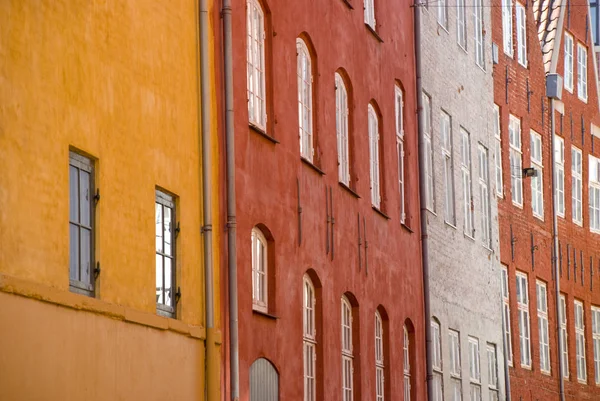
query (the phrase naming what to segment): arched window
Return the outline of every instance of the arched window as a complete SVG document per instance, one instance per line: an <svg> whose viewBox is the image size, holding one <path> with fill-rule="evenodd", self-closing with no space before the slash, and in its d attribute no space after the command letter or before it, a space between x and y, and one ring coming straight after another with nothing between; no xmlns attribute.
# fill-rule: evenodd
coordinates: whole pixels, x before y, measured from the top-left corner
<svg viewBox="0 0 600 401"><path fill-rule="evenodd" d="M374 30L376 30L375 11L374 4L375 0L364 0L364 16L365 24L366 24Z"/></svg>
<svg viewBox="0 0 600 401"><path fill-rule="evenodd" d="M379 118L373 106L369 103L368 108L368 126L369 140L370 162L370 173L371 195L372 205L379 209L381 203L380 172L379 151L379 141L380 137L379 132Z"/></svg>
<svg viewBox="0 0 600 401"><path fill-rule="evenodd" d="M350 185L349 158L349 145L348 141L349 122L348 93L343 78L339 73L335 73L336 113L336 127L337 137L338 163L339 181L348 186Z"/></svg>
<svg viewBox="0 0 600 401"><path fill-rule="evenodd" d="M298 99L300 152L302 157L312 162L314 153L313 146L313 93L312 82L313 80L311 56L307 46L303 39L298 38L296 42L297 48L297 65L298 87Z"/></svg>
<svg viewBox="0 0 600 401"><path fill-rule="evenodd" d="M248 102L249 122L266 131L267 110L266 103L266 91L265 44L265 14L258 0L247 0L247 90Z"/></svg>
<svg viewBox="0 0 600 401"><path fill-rule="evenodd" d="M395 106L396 128L397 156L398 154L398 177L400 201L400 221L404 224L406 215L405 208L405 176L404 145L404 139L403 102L403 93L401 88L397 85L395 87Z"/></svg>
<svg viewBox="0 0 600 401"><path fill-rule="evenodd" d="M317 344L315 320L315 309L316 303L315 288L310 278L306 274L303 279L303 339L304 373L304 401L316 401L316 348Z"/></svg>
<svg viewBox="0 0 600 401"><path fill-rule="evenodd" d="M406 325L403 326L404 338L403 344L404 366L403 364L404 372L404 401L410 401L411 397L411 375L410 356L410 352L409 333Z"/></svg>
<svg viewBox="0 0 600 401"><path fill-rule="evenodd" d="M384 337L383 322L379 311L376 311L375 316L375 354L376 376L376 401L383 401L385 392L385 376L384 353Z"/></svg>
<svg viewBox="0 0 600 401"><path fill-rule="evenodd" d="M267 251L268 253L267 241L261 230L256 227L252 229L251 239L252 247L252 286L253 308L263 312L268 312L268 262Z"/></svg>
<svg viewBox="0 0 600 401"><path fill-rule="evenodd" d="M343 401L353 401L353 362L354 358L353 351L353 326L352 307L347 297L342 295L341 302L341 308L342 352L342 373Z"/></svg>

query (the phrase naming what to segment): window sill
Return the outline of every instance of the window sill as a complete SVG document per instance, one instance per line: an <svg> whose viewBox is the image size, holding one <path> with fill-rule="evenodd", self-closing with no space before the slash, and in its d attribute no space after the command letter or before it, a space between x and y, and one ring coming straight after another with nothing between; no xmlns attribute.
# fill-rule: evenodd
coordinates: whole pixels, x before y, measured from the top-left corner
<svg viewBox="0 0 600 401"><path fill-rule="evenodd" d="M269 319L274 320L276 320L280 318L276 315L270 314L267 312L262 311L253 308L252 313L258 315L258 316L262 316Z"/></svg>
<svg viewBox="0 0 600 401"><path fill-rule="evenodd" d="M167 318L174 319L176 318L174 308L159 304L157 304L157 310L156 308L157 315Z"/></svg>
<svg viewBox="0 0 600 401"><path fill-rule="evenodd" d="M279 144L279 141L274 138L268 134L267 134L265 130L259 127L254 124L250 123L249 128L253 131L271 142L275 144Z"/></svg>
<svg viewBox="0 0 600 401"><path fill-rule="evenodd" d="M401 222L401 227L405 230L412 234L413 233L415 232L404 222Z"/></svg>
<svg viewBox="0 0 600 401"><path fill-rule="evenodd" d="M372 205L372 209L377 212L377 213L383 217L388 220L391 220L391 218L381 210L375 206Z"/></svg>
<svg viewBox="0 0 600 401"><path fill-rule="evenodd" d="M583 98L578 95L578 99L587 104L588 103L588 99L587 98Z"/></svg>
<svg viewBox="0 0 600 401"><path fill-rule="evenodd" d="M544 222L544 217L540 215L536 214L532 212L533 217L541 221L542 222Z"/></svg>
<svg viewBox="0 0 600 401"><path fill-rule="evenodd" d="M315 165L310 161L307 159L301 156L300 158L303 163L321 175L325 175L325 172Z"/></svg>
<svg viewBox="0 0 600 401"><path fill-rule="evenodd" d="M521 363L520 367L525 370L532 371L532 367L531 366L523 365Z"/></svg>
<svg viewBox="0 0 600 401"><path fill-rule="evenodd" d="M465 54L469 54L466 48L464 47L457 41L457 43L459 47Z"/></svg>
<svg viewBox="0 0 600 401"><path fill-rule="evenodd" d="M437 213L433 210L428 207L426 207L427 212L436 217L437 217Z"/></svg>
<svg viewBox="0 0 600 401"><path fill-rule="evenodd" d="M444 26L444 25L439 22L439 19L437 22L439 28L440 28L447 34L449 34L449 32L448 28Z"/></svg>
<svg viewBox="0 0 600 401"><path fill-rule="evenodd" d="M349 0L342 0L342 1L349 9L353 10L354 8L350 2Z"/></svg>
<svg viewBox="0 0 600 401"><path fill-rule="evenodd" d="M520 209L523 209L523 204L519 204L514 201L512 201L512 205Z"/></svg>
<svg viewBox="0 0 600 401"><path fill-rule="evenodd" d="M523 63L519 60L518 61L518 65L519 65L524 68L527 69L528 69L528 64L527 62Z"/></svg>
<svg viewBox="0 0 600 401"><path fill-rule="evenodd" d="M573 220L573 223L579 227L583 227L583 221L579 221Z"/></svg>
<svg viewBox="0 0 600 401"><path fill-rule="evenodd" d="M540 369L541 374L547 376L551 376L551 372L550 371L542 370Z"/></svg>
<svg viewBox="0 0 600 401"><path fill-rule="evenodd" d="M384 43L383 39L382 39L376 31L376 30L372 28L369 24L365 23L365 26L370 33L371 31L371 33L380 43Z"/></svg>
<svg viewBox="0 0 600 401"><path fill-rule="evenodd" d="M347 191L356 198L358 199L362 198L354 190L347 185L342 182L339 182L340 187L344 188Z"/></svg>
<svg viewBox="0 0 600 401"><path fill-rule="evenodd" d="M590 228L590 233L595 234L600 234L600 230Z"/></svg>
<svg viewBox="0 0 600 401"><path fill-rule="evenodd" d="M456 225L453 224L445 220L444 221L445 225L450 226L448 227L452 228L456 230L457 229Z"/></svg>
<svg viewBox="0 0 600 401"><path fill-rule="evenodd" d="M465 238L472 240L474 243L475 241L475 237L470 235L467 233L463 233Z"/></svg>
<svg viewBox="0 0 600 401"><path fill-rule="evenodd" d="M576 381L581 384L587 385L587 380L583 380L579 379Z"/></svg>

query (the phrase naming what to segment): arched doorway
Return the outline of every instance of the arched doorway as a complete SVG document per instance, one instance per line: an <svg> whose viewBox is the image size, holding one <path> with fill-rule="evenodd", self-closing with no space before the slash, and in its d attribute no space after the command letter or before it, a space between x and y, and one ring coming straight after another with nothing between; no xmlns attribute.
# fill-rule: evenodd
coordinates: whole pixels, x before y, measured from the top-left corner
<svg viewBox="0 0 600 401"><path fill-rule="evenodd" d="M250 401L279 401L279 393L278 389L279 385L279 379L277 371L271 362L264 358L259 358L250 366Z"/></svg>

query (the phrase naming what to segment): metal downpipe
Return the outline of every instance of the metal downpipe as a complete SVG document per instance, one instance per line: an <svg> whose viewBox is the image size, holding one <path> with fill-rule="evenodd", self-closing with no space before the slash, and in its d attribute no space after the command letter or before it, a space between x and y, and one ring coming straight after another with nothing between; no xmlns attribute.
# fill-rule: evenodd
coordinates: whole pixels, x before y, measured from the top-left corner
<svg viewBox="0 0 600 401"><path fill-rule="evenodd" d="M559 267L558 263L559 255L558 225L557 216L557 207L558 199L556 195L557 180L555 168L555 159L556 145L554 140L555 130L555 106L554 99L550 97L551 129L551 137L550 139L552 144L551 148L552 182L552 193L553 205L552 209L553 229L553 238L554 254L552 259L555 279L555 294L557 318L558 344L559 385L559 401L565 401L564 384L564 376L563 372L564 368L562 359L563 353L563 337L561 327L562 315L561 317L560 294L560 282Z"/></svg>
<svg viewBox="0 0 600 401"><path fill-rule="evenodd" d="M211 168L211 110L212 104L210 94L209 17L208 0L199 0L199 44L200 50L199 54L200 82L200 111L201 123L199 135L201 144L202 166L202 205L203 224L201 231L204 239L203 244L204 257L205 313L206 338L205 343L205 384L204 388L205 399L209 399L213 391L212 385L217 372L214 372L213 363L218 356L214 355L214 298L212 227L212 195Z"/></svg>
<svg viewBox="0 0 600 401"><path fill-rule="evenodd" d="M223 0L222 7L223 29L223 42L225 101L226 159L227 183L227 218L228 254L229 332L230 383L231 401L239 400L239 356L238 311L237 270L236 218L235 169L235 142L234 127L233 84L232 37L232 17L231 0Z"/></svg>
<svg viewBox="0 0 600 401"><path fill-rule="evenodd" d="M421 237L424 303L426 348L427 390L430 399L433 399L433 380L432 359L431 319L430 306L429 275L428 241L427 226L427 211L425 194L426 190L425 182L426 182L424 145L423 136L422 93L421 62L421 5L420 0L415 0L413 5L414 17L414 22L416 85L418 131L419 157L419 181L420 203Z"/></svg>

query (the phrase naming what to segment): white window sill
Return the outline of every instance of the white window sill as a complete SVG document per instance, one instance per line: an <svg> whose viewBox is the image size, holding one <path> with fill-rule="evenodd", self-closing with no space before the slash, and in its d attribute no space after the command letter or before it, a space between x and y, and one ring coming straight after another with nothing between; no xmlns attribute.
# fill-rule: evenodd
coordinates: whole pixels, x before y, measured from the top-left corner
<svg viewBox="0 0 600 401"><path fill-rule="evenodd" d="M506 49L503 49L505 55L511 58L512 60L514 57L514 52L509 52L511 53L506 52Z"/></svg>
<svg viewBox="0 0 600 401"><path fill-rule="evenodd" d="M566 86L564 87L566 91L572 94L573 94L573 89L572 87L570 88Z"/></svg>
<svg viewBox="0 0 600 401"><path fill-rule="evenodd" d="M581 227L583 227L583 221L581 221L573 220L573 223L578 226Z"/></svg>
<svg viewBox="0 0 600 401"><path fill-rule="evenodd" d="M532 367L531 366L520 364L522 365L520 365L522 369L523 369L531 371L532 369Z"/></svg>
<svg viewBox="0 0 600 401"><path fill-rule="evenodd" d="M522 63L521 60L518 60L518 64L524 68L526 68L527 70L528 66L527 60L525 60L525 63Z"/></svg>
<svg viewBox="0 0 600 401"><path fill-rule="evenodd" d="M565 218L565 214L564 213L562 214L557 213L557 216L564 219Z"/></svg>
<svg viewBox="0 0 600 401"><path fill-rule="evenodd" d="M587 380L583 379L579 379L578 377L578 383L587 385Z"/></svg>
<svg viewBox="0 0 600 401"><path fill-rule="evenodd" d="M578 99L587 104L588 100L587 98L583 98L578 95Z"/></svg>
<svg viewBox="0 0 600 401"><path fill-rule="evenodd" d="M457 41L457 43L459 47L462 51L464 51L465 54L469 54L467 49Z"/></svg>
<svg viewBox="0 0 600 401"><path fill-rule="evenodd" d="M438 19L437 23L438 27L442 29L442 30L446 32L446 34L450 34L449 33L448 27L445 27Z"/></svg>
<svg viewBox="0 0 600 401"><path fill-rule="evenodd" d="M600 230L596 229L594 229L590 228L590 232L594 234L600 234Z"/></svg>
<svg viewBox="0 0 600 401"><path fill-rule="evenodd" d="M463 233L465 238L467 238L473 241L475 241L475 239L474 235L469 235L468 233L464 232Z"/></svg>
<svg viewBox="0 0 600 401"><path fill-rule="evenodd" d="M457 229L456 225L446 220L444 221L445 225L449 226L449 227L454 229L457 230Z"/></svg>
<svg viewBox="0 0 600 401"><path fill-rule="evenodd" d="M544 222L544 216L542 215L537 214L534 212L532 212L534 218L535 218L543 222Z"/></svg>
<svg viewBox="0 0 600 401"><path fill-rule="evenodd" d="M504 194L502 193L496 192L496 195L498 199L504 199Z"/></svg>
<svg viewBox="0 0 600 401"><path fill-rule="evenodd" d="M540 371L543 375L547 376L551 376L551 372L549 371L540 369Z"/></svg>
<svg viewBox="0 0 600 401"><path fill-rule="evenodd" d="M520 209L523 209L523 204L521 203L522 204L516 203L513 199L512 204L512 205Z"/></svg>

